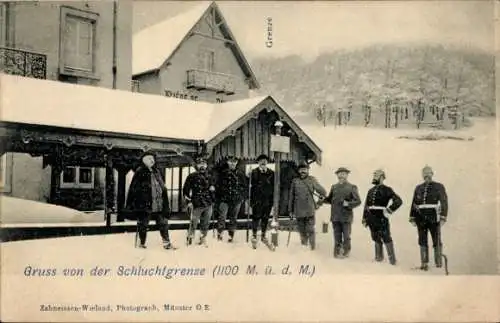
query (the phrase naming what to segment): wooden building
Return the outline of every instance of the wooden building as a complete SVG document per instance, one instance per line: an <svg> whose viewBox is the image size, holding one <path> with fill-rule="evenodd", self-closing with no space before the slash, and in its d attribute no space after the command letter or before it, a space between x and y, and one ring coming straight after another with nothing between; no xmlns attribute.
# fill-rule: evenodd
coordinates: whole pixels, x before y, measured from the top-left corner
<svg viewBox="0 0 500 323"><path fill-rule="evenodd" d="M257 156L263 153L269 155L274 163L274 154L270 149L270 140L276 120L283 122L282 135L290 138L290 153L281 154L281 205L286 204L288 186L295 174L294 166L298 161L321 162L321 150L272 96L252 96L250 91L258 88L258 82L219 9L215 2L207 2L167 21L150 27L133 37L133 57L132 66L135 91L113 90L78 82L66 82L0 74L0 105L2 109L0 124L0 136L3 152L32 157L40 162L40 169L48 184L47 201L80 209L95 209L103 200L107 223L111 224L111 214L118 213L118 221L124 220L127 189L140 154L145 150L155 150L160 157L159 166L165 169L164 175L174 216L184 216L181 192L185 178L193 169L193 158L201 154L208 154L210 165L216 173L225 163L225 156L234 155L240 158L239 167L245 168L254 163ZM69 189L64 185L67 174L80 178L81 186ZM38 190L37 183L28 185Z"/></svg>
<svg viewBox="0 0 500 323"><path fill-rule="evenodd" d="M259 88L258 81L219 7L216 3L207 1L193 6L188 10L144 29L134 34L132 42L132 69L135 91L143 93L155 94L183 99L219 103L249 98L251 91Z"/></svg>
<svg viewBox="0 0 500 323"><path fill-rule="evenodd" d="M44 166L51 166L52 181L51 192L52 202L57 203L61 194L59 183L61 171L66 167L104 167L106 171L106 214L123 211L127 185L126 177L137 165L139 155L146 150L155 150L160 156L158 163L169 175L176 169L178 174L175 185L172 176L165 178L171 194L170 198L174 213L184 214L180 202L184 170L189 171L194 157L203 154L208 154L212 165L218 167L227 155L235 155L241 158L240 167L253 163L258 154L265 153L272 156L269 139L274 130L274 122L278 120L284 122L283 135L290 136L290 153L282 156L284 169L300 160L321 162L321 150L290 117L271 96L260 97L218 104L181 100L129 92L0 74L0 104L2 108L0 127L3 152L25 153L43 158ZM284 190L294 173L283 171ZM119 214L119 220L123 219L125 215Z"/></svg>

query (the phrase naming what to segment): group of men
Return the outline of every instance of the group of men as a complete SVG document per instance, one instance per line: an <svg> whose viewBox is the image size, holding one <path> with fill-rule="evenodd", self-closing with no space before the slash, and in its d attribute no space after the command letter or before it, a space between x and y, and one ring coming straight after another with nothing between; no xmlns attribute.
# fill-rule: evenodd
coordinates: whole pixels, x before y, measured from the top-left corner
<svg viewBox="0 0 500 323"><path fill-rule="evenodd" d="M233 242L239 213L246 200L250 201L250 210L252 221L252 246L256 249L258 242L257 235L260 228L262 243L269 245L266 234L270 217L273 213L274 191L274 171L266 167L269 159L265 154L257 157L258 167L252 171L249 177L237 167L238 160L235 156L227 158L227 168L219 172L217 176L208 171L207 161L201 157L196 160L196 171L188 175L182 190L190 219L187 241L189 245L194 241L196 229L199 225L200 236L198 244L207 245L206 237L213 214L217 213L217 240L222 241L224 230L228 232L228 243ZM336 170L338 182L333 185L328 193L314 176L309 175L309 163L301 162L298 166L299 176L293 179L290 187L287 212L296 223L302 245L307 246L312 250L316 249L315 211L324 204L330 204L334 240L333 255L336 259L349 257L351 250L351 232L353 220L353 210L362 204L357 186L348 181L349 170L343 167ZM151 218L156 219L165 249L175 249L170 240L168 230L169 207L167 190L155 162L155 154L147 151L141 158L142 164L136 171L131 183L127 199L127 208L135 212L138 220L139 248L146 248L147 227ZM446 222L448 210L447 194L443 184L433 181L433 170L427 165L422 171L424 182L416 186L413 196L409 220L418 230L418 243L420 247L421 269L428 270L429 256L428 235L429 231L433 240L435 266L441 267L441 251L440 226ZM403 202L399 195L390 187L384 184L386 173L380 169L373 172L372 186L369 190L364 204L362 224L370 229L372 239L375 246L375 260L380 262L384 260L384 244L390 264L397 264L389 220L392 214L400 208Z"/></svg>

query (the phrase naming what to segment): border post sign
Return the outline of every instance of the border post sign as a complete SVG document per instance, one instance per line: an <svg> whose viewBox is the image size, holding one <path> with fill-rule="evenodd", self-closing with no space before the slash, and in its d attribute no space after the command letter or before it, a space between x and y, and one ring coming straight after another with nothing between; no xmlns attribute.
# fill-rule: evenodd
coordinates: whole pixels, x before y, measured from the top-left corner
<svg viewBox="0 0 500 323"><path fill-rule="evenodd" d="M276 121L274 125L276 131L275 135L271 135L270 140L270 149L274 154L275 165L274 188L273 213L273 219L271 223L271 242L276 248L278 245L278 221L279 211L280 189L280 171L281 153L290 153L290 138L285 136L281 136L281 133L283 125L282 121Z"/></svg>

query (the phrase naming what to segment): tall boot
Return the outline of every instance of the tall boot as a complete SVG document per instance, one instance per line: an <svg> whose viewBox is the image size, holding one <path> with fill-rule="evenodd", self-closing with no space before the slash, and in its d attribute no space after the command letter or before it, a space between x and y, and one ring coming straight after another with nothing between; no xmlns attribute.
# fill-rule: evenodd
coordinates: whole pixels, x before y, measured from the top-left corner
<svg viewBox="0 0 500 323"><path fill-rule="evenodd" d="M308 239L307 238L307 234L303 232L299 232L300 236L301 244L303 246L307 246Z"/></svg>
<svg viewBox="0 0 500 323"><path fill-rule="evenodd" d="M396 258L394 248L394 243L392 242L390 242L385 244L388 256L389 261L391 265L396 265Z"/></svg>
<svg viewBox="0 0 500 323"><path fill-rule="evenodd" d="M333 254L334 258L342 258L341 252L342 246L340 243L334 243L334 249Z"/></svg>
<svg viewBox="0 0 500 323"><path fill-rule="evenodd" d="M435 247L434 248L434 258L435 264L437 268L441 268L442 266L442 254L441 249L442 251L442 246L437 246Z"/></svg>
<svg viewBox="0 0 500 323"><path fill-rule="evenodd" d="M311 250L315 250L316 244L316 235L313 231L313 233L309 233L309 245Z"/></svg>
<svg viewBox="0 0 500 323"><path fill-rule="evenodd" d="M429 260L428 247L426 246L421 246L420 249L421 265L420 269L424 270L428 270L428 264Z"/></svg>
<svg viewBox="0 0 500 323"><path fill-rule="evenodd" d="M380 262L384 260L384 255L383 244L378 242L376 242L375 245L375 261Z"/></svg>

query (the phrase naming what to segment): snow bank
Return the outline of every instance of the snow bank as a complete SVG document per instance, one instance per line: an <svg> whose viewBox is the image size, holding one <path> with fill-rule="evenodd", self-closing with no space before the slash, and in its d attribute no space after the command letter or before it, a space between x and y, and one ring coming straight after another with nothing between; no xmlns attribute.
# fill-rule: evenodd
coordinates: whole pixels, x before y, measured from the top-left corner
<svg viewBox="0 0 500 323"><path fill-rule="evenodd" d="M28 200L6 196L0 196L0 223L3 224L26 223L37 223L41 222L48 223L90 223L103 222L103 217L96 216L92 214L88 214L66 207Z"/></svg>

